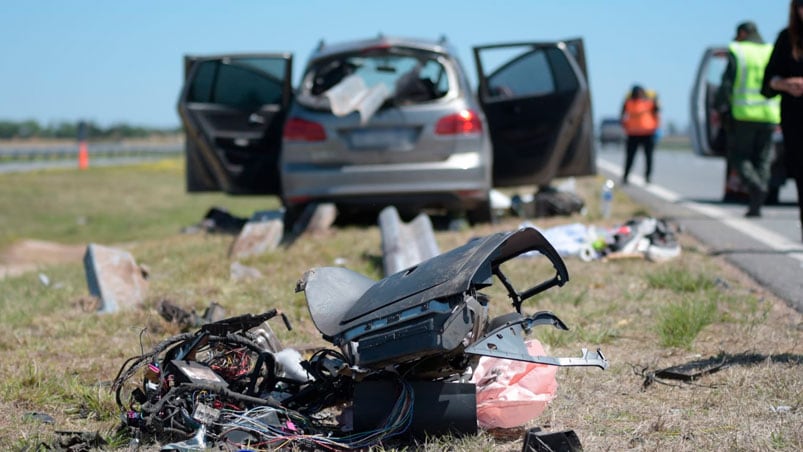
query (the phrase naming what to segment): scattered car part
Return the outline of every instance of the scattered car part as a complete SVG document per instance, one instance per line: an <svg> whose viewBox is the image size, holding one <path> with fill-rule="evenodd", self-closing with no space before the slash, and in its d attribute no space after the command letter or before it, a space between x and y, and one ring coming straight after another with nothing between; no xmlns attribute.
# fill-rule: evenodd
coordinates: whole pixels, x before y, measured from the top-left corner
<svg viewBox="0 0 803 452"><path fill-rule="evenodd" d="M522 452L580 452L583 450L582 445L576 433L572 430L553 432L544 431L537 427L534 427L526 432L524 438L524 444Z"/></svg>
<svg viewBox="0 0 803 452"><path fill-rule="evenodd" d="M88 288L91 295L97 297L101 300L101 313L111 313L120 310L133 309L141 306L146 296L149 284L147 267L137 264L132 254L127 251L120 249L91 243L87 246L83 260Z"/></svg>
<svg viewBox="0 0 803 452"><path fill-rule="evenodd" d="M403 434L421 439L427 435L445 435L450 434L455 436L474 435L477 431L476 389L474 384L454 382L432 381L412 381L410 385L414 401L409 427ZM370 431L380 427L379 423L392 409L400 390L394 382L386 380L360 382L355 385L353 404L354 410L354 431Z"/></svg>
<svg viewBox="0 0 803 452"><path fill-rule="evenodd" d="M307 359L279 347L267 321L280 314L275 309L259 315L244 315L202 325L195 333L184 333L157 344L151 352L126 360L112 386L126 425L139 437L177 442L175 448L208 441L241 448L253 444L293 444L339 448L367 448L396 437L449 431L458 434L472 433L476 427L475 385L464 383L481 356L492 356L556 366L594 366L606 369L607 361L599 350L575 359L528 355L523 336L536 326L547 325L568 329L558 317L546 310L530 315L522 314L523 302L552 287L564 285L569 279L565 265L551 244L536 229L528 228L473 239L464 245L376 281L342 267L314 268L305 273L295 288L305 295L311 318L325 339L340 349L319 348ZM502 265L523 254L537 252L547 257L552 265L545 280L516 287ZM488 319L489 296L483 293L496 280L504 286L516 312L493 319ZM337 407L353 410L356 419L350 431L321 416ZM444 412L431 409L435 399L449 401L450 409ZM373 399L377 391L383 392L383 405L374 406L366 399ZM128 381L142 373L142 386L132 388Z"/></svg>
<svg viewBox="0 0 803 452"><path fill-rule="evenodd" d="M402 221L397 209L393 206L388 206L380 212L378 222L380 227L384 274L389 275L418 264L441 253L436 241L431 220L427 214L422 213L406 224Z"/></svg>
<svg viewBox="0 0 803 452"><path fill-rule="evenodd" d="M487 333L465 349L465 353L497 357L541 364L560 366L592 366L607 369L608 362L599 349L595 352L590 352L584 348L580 357L569 357L531 356L528 352L523 338L533 326L542 325L551 325L558 329L568 330L565 324L553 314L544 310L529 317L525 317L505 324Z"/></svg>
<svg viewBox="0 0 803 452"><path fill-rule="evenodd" d="M557 366L533 364L529 362L483 356L473 370L470 382L476 384L477 400L477 423L482 429L513 428L525 425L542 414L550 402L555 398L558 385L555 377L558 370ZM545 354L544 348L538 340L530 339L526 341L528 354L537 356Z"/></svg>
<svg viewBox="0 0 803 452"><path fill-rule="evenodd" d="M723 357L717 356L706 359L694 361L689 363L669 367L655 371L653 375L656 378L662 378L679 380L688 382L692 382L709 374L714 373L730 366L730 363Z"/></svg>

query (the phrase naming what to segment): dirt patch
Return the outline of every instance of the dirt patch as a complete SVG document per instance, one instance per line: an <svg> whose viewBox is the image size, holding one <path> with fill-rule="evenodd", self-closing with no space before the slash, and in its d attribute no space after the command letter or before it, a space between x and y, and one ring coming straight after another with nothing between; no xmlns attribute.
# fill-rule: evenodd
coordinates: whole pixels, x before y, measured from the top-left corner
<svg viewBox="0 0 803 452"><path fill-rule="evenodd" d="M81 262L86 249L86 245L68 245L51 242L29 239L25 239L12 245L0 253L0 278L19 275L39 268L46 265Z"/></svg>

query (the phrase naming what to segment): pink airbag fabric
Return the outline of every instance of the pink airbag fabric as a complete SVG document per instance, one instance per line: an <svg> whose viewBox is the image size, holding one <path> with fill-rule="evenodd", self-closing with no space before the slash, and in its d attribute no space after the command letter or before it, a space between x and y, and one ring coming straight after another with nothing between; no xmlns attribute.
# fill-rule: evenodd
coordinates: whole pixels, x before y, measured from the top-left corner
<svg viewBox="0 0 803 452"><path fill-rule="evenodd" d="M476 385L477 395L477 412L478 426L484 429L495 428L509 428L522 426L542 414L549 402L554 399L557 388L556 374L558 367L554 366L482 356L470 381ZM531 356L544 356L545 352L540 342L534 339L526 341L528 351Z"/></svg>

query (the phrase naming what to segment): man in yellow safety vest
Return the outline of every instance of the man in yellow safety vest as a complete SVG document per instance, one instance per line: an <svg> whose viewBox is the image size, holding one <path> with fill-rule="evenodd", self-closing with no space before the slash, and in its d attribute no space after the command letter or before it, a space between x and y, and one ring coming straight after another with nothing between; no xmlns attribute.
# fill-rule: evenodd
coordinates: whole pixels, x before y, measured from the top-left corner
<svg viewBox="0 0 803 452"><path fill-rule="evenodd" d="M772 154L772 135L775 128L780 121L780 105L779 98L766 99L760 92L762 86L764 69L772 52L772 45L764 43L755 23L747 21L738 25L735 39L729 46L729 61L722 78L716 101L718 108L723 115L731 116L730 131L727 142L729 165L737 171L749 194L747 217L760 217L762 206L766 197L769 183Z"/></svg>

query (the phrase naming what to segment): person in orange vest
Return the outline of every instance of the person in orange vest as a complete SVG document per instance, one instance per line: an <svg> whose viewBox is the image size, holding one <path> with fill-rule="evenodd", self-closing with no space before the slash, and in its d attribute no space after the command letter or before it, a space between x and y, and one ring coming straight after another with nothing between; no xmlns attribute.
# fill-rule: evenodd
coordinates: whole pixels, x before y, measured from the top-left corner
<svg viewBox="0 0 803 452"><path fill-rule="evenodd" d="M653 156L657 131L660 125L659 104L655 93L648 93L642 86L634 85L622 108L621 117L622 125L627 136L625 166L622 180L622 184L627 184L636 153L639 147L643 147L645 158L645 180L648 184L651 179Z"/></svg>

